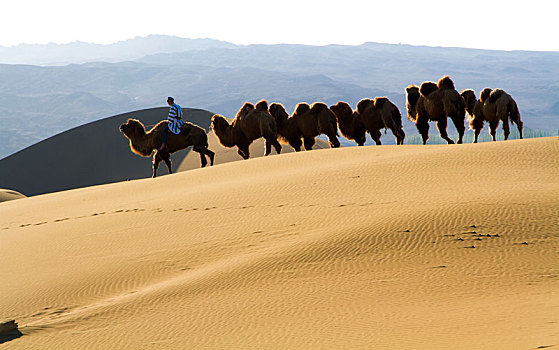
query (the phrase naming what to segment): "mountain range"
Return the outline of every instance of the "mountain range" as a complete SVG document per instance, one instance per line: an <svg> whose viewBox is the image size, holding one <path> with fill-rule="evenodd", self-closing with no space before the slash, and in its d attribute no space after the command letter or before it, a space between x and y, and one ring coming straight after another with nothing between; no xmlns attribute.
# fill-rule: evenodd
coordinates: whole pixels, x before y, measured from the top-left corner
<svg viewBox="0 0 559 350"><path fill-rule="evenodd" d="M77 126L113 115L165 105L166 96L173 96L183 107L198 108L232 117L243 102L265 98L271 102L282 102L290 113L297 103L321 101L331 104L343 99L355 107L359 99L386 95L397 104L406 119L405 100L405 86L429 80L435 81L444 75L451 75L458 90L470 88L478 92L485 87L502 88L515 97L527 128L556 131L559 127L559 52L500 51L368 43L357 46L259 45L242 46L210 39L187 39L164 36L150 36L107 45L76 43L61 45L23 45L0 49L0 159L46 138ZM404 119L404 126L408 134L416 133L415 125Z"/></svg>

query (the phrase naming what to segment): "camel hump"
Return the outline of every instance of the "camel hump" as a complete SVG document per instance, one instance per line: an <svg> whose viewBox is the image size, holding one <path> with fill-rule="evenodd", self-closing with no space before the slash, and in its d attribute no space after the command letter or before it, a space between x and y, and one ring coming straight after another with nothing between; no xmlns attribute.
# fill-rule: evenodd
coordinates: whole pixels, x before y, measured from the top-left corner
<svg viewBox="0 0 559 350"><path fill-rule="evenodd" d="M489 97L491 95L492 89L488 88L484 88L480 93L480 102L484 103Z"/></svg>
<svg viewBox="0 0 559 350"><path fill-rule="evenodd" d="M338 101L336 105L334 105L336 108L349 109L347 108L351 109L350 105L347 102L343 101Z"/></svg>
<svg viewBox="0 0 559 350"><path fill-rule="evenodd" d="M245 102L241 108L239 110L236 116L236 119L246 116L246 114L252 110L256 109L255 108L253 104L249 102Z"/></svg>
<svg viewBox="0 0 559 350"><path fill-rule="evenodd" d="M425 97L432 93L433 92L438 90L437 84L436 84L433 82L423 82L420 87L419 90L421 95Z"/></svg>
<svg viewBox="0 0 559 350"><path fill-rule="evenodd" d="M306 103L302 102L304 103L301 103L297 104L294 114L295 115L301 115L309 111L310 110L310 106Z"/></svg>
<svg viewBox="0 0 559 350"><path fill-rule="evenodd" d="M316 102L311 105L310 110L313 114L318 114L328 109L328 106L324 103L320 102Z"/></svg>
<svg viewBox="0 0 559 350"><path fill-rule="evenodd" d="M389 99L386 97L376 97L374 100L374 107L377 108L382 108L385 104L385 103L389 102Z"/></svg>
<svg viewBox="0 0 559 350"><path fill-rule="evenodd" d="M455 90L455 88L454 84L452 80L449 76L443 76L438 82L437 87L441 90Z"/></svg>
<svg viewBox="0 0 559 350"><path fill-rule="evenodd" d="M460 94L462 97L467 96L472 96L472 94L475 98L475 94L474 90L470 89L464 89Z"/></svg>
<svg viewBox="0 0 559 350"><path fill-rule="evenodd" d="M241 108L241 109L245 109L245 110L249 111L255 108L253 104L250 102L245 102Z"/></svg>
<svg viewBox="0 0 559 350"><path fill-rule="evenodd" d="M488 102L490 103L494 103L496 101L502 96L506 94L506 93L504 90L500 89L494 89L489 96Z"/></svg>
<svg viewBox="0 0 559 350"><path fill-rule="evenodd" d="M256 104L255 109L259 111L268 111L268 104L267 100L263 99Z"/></svg>
<svg viewBox="0 0 559 350"><path fill-rule="evenodd" d="M358 114L360 114L364 113L368 110L372 108L373 108L374 104L373 100L369 99L363 99L359 101L356 107L356 110Z"/></svg>
<svg viewBox="0 0 559 350"><path fill-rule="evenodd" d="M274 103L270 104L268 109L270 113L274 114L275 113L279 111L284 111L285 113L285 109L284 106L280 103Z"/></svg>

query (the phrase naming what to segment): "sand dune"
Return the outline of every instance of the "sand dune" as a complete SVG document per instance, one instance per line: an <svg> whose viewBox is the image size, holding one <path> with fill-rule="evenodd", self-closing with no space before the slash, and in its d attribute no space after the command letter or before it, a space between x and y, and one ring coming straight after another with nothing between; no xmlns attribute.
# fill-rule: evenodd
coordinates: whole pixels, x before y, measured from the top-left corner
<svg viewBox="0 0 559 350"><path fill-rule="evenodd" d="M548 138L463 145L355 147L294 153L235 162L165 176L73 190L1 203L0 246L0 321L16 319L24 336L2 343L5 349L77 349L88 348L121 349L528 349L559 346L558 285L559 199L559 139Z"/></svg>
<svg viewBox="0 0 559 350"><path fill-rule="evenodd" d="M128 142L119 131L118 127L129 118L139 119L147 126L167 118L168 107L161 107L126 113L89 123L54 136L0 160L0 187L16 190L28 196L127 180L150 177L152 173L150 159L138 156L130 151ZM202 110L184 108L184 114L188 120L208 129L212 113ZM174 167L178 166L189 151L181 151L172 156ZM166 174L166 167L160 167L159 174Z"/></svg>
<svg viewBox="0 0 559 350"><path fill-rule="evenodd" d="M18 199L23 198L27 197L26 196L16 191L5 189L0 189L0 202L1 202Z"/></svg>

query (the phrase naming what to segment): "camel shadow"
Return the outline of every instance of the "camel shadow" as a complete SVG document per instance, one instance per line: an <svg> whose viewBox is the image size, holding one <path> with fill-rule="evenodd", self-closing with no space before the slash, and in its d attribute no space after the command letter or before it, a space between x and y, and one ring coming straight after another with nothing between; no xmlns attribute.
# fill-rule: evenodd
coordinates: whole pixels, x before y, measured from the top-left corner
<svg viewBox="0 0 559 350"><path fill-rule="evenodd" d="M19 329L15 329L15 330L9 332L1 333L0 336L0 345L7 342L11 341L18 338L22 337L23 335Z"/></svg>

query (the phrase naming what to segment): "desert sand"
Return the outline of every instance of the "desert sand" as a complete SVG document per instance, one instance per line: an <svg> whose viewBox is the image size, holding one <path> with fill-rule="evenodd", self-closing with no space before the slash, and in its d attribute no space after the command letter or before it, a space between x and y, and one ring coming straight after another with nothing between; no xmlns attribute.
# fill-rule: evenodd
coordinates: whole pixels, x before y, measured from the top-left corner
<svg viewBox="0 0 559 350"><path fill-rule="evenodd" d="M559 141L557 137L462 145L376 146L316 150L237 161L150 179L142 179L47 194L0 203L0 322L16 319L23 335L0 344L4 349L532 349L559 346L559 164Z"/></svg>

